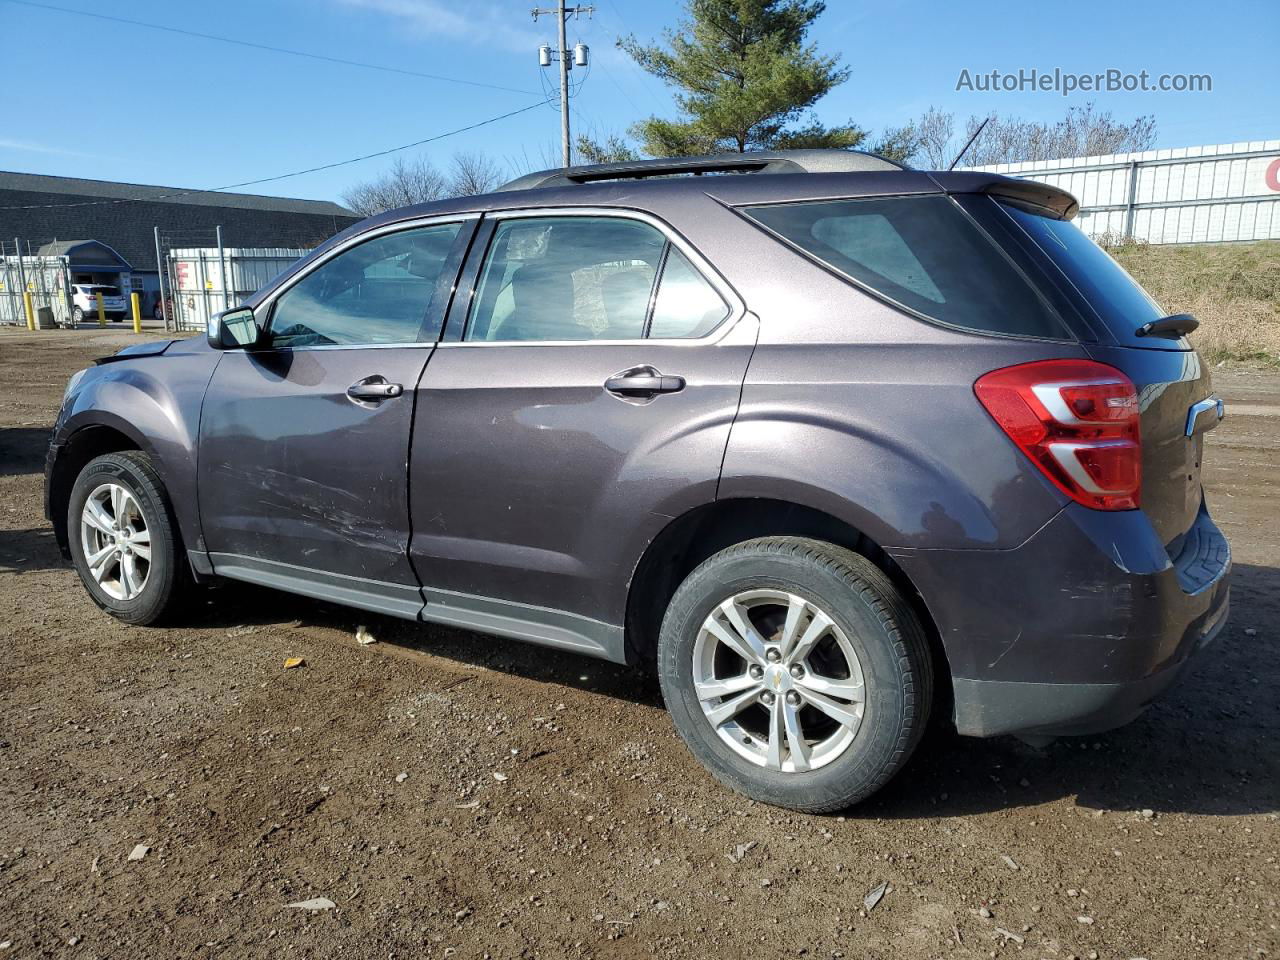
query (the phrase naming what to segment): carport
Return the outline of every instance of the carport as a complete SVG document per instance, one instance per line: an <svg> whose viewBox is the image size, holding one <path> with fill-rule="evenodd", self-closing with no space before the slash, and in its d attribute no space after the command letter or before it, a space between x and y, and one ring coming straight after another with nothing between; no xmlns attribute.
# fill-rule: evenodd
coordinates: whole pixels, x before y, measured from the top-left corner
<svg viewBox="0 0 1280 960"><path fill-rule="evenodd" d="M70 282L76 284L90 283L111 285L127 289L132 266L110 246L97 240L57 240L41 246L38 251L39 256L64 258Z"/></svg>

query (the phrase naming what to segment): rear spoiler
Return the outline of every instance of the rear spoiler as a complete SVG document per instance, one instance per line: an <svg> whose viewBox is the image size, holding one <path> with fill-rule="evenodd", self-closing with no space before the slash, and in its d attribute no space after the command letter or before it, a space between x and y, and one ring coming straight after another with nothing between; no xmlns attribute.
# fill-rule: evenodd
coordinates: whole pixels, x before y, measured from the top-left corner
<svg viewBox="0 0 1280 960"><path fill-rule="evenodd" d="M1079 211L1079 203L1073 195L1061 188L1031 180L1016 179L995 174L972 172L951 172L931 174L938 186L949 193L985 193L1013 203L1038 214L1061 220L1072 220Z"/></svg>

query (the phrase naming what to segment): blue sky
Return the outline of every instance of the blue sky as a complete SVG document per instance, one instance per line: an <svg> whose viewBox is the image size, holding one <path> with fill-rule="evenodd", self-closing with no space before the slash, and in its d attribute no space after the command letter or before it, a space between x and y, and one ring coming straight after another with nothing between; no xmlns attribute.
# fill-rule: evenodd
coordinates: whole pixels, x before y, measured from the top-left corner
<svg viewBox="0 0 1280 960"><path fill-rule="evenodd" d="M554 40L554 18L534 23L523 0L220 0L219 4L146 0L49 0L57 5L508 88L503 90L359 69L0 1L0 35L5 55L6 122L0 128L0 169L199 188L220 186L324 164L418 140L535 103L556 76L537 67L536 46ZM1160 147L1280 138L1280 110L1275 100L1280 74L1280 20L1273 0L1129 2L976 6L952 2L832 0L811 36L824 52L841 54L853 77L818 104L817 113L826 122L854 121L874 130L909 119L933 105L965 115L993 110L1040 120L1057 120L1069 105L1093 99L1121 119L1147 113L1157 116ZM619 132L644 115L672 113L670 94L613 47L619 33L651 38L678 21L683 5L675 0L597 0L595 17L570 23L570 39L590 44L594 61L573 102L575 127L598 135ZM956 92L959 73L1034 68L1084 73L1108 69L1212 74L1213 92L1089 94ZM484 151L514 173L558 163L558 112L551 104L414 151L445 165L454 150ZM246 191L336 200L351 183L377 175L393 161L385 157L255 187Z"/></svg>

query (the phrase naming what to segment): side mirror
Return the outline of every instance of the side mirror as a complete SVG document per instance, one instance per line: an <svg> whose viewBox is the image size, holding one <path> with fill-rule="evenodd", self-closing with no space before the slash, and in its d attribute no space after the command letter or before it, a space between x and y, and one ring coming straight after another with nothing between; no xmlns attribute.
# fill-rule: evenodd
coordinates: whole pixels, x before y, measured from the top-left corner
<svg viewBox="0 0 1280 960"><path fill-rule="evenodd" d="M210 318L207 330L207 340L213 348L222 350L255 347L263 336L252 308L237 308L217 314Z"/></svg>

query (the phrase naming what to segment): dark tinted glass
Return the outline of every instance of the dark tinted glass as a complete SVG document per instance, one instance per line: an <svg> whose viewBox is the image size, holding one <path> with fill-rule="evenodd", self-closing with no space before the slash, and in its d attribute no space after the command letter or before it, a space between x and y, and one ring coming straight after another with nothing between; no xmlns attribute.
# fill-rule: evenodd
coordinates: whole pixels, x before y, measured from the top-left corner
<svg viewBox="0 0 1280 960"><path fill-rule="evenodd" d="M1162 318L1166 313L1117 262L1071 222L1041 216L1011 204L1001 203L1001 207L1015 220L1043 253L1062 273L1074 289L1121 344L1168 349L1176 342L1162 338L1137 338L1134 331L1143 324Z"/></svg>
<svg viewBox="0 0 1280 960"><path fill-rule="evenodd" d="M746 214L834 269L883 296L927 318L974 331L1070 340L1066 326L1005 256L952 201L944 197L913 197L808 202L747 208Z"/></svg>
<svg viewBox="0 0 1280 960"><path fill-rule="evenodd" d="M377 237L344 251L310 273L280 296L273 310L270 333L273 346L286 347L340 344L408 343L417 341L435 286L461 225L455 223L402 231Z"/></svg>

